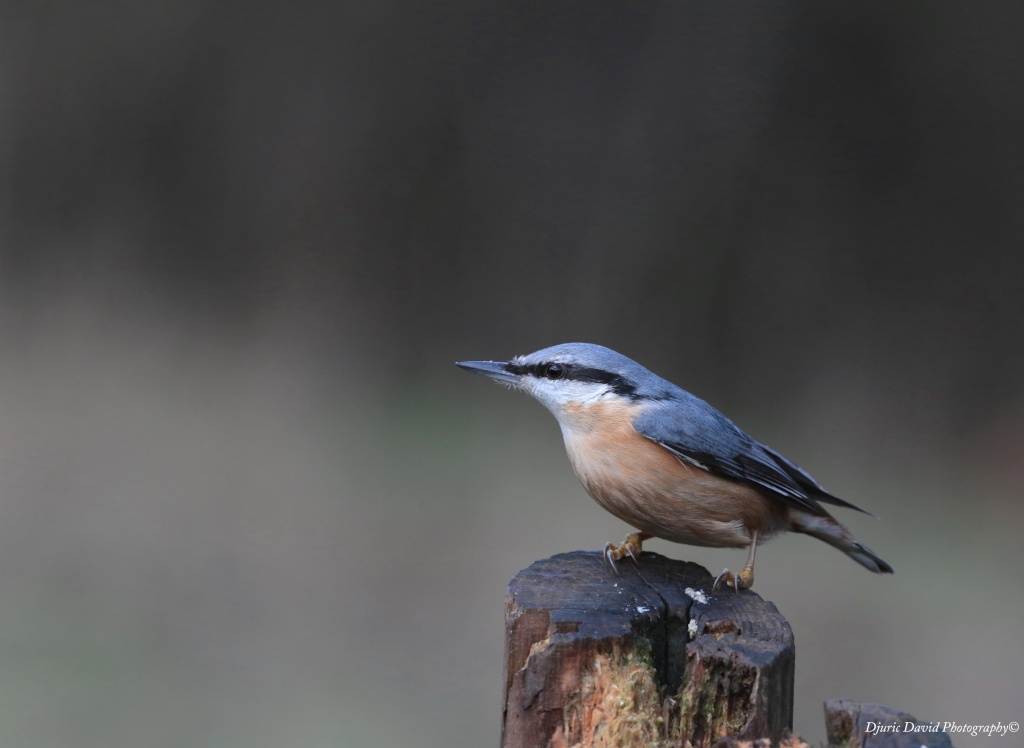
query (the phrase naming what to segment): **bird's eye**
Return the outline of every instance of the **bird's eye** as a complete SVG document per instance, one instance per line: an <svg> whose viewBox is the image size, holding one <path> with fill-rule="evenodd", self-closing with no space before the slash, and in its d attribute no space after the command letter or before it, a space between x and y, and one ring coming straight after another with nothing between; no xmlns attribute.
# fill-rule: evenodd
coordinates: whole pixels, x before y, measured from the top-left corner
<svg viewBox="0 0 1024 748"><path fill-rule="evenodd" d="M545 375L548 379L553 380L560 379L563 375L563 368L561 364L554 363L547 366L545 370Z"/></svg>

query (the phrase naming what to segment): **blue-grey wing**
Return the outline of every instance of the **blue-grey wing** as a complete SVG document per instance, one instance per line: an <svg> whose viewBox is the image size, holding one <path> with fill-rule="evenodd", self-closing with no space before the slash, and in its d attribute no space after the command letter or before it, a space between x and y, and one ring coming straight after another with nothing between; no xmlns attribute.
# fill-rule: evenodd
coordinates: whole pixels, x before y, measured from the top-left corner
<svg viewBox="0 0 1024 748"><path fill-rule="evenodd" d="M873 516L872 513L846 500L835 496L825 490L812 475L780 453L763 444L758 443L762 450L768 455L802 487L806 493L818 501L855 510Z"/></svg>
<svg viewBox="0 0 1024 748"><path fill-rule="evenodd" d="M725 416L707 403L681 390L681 395L652 405L634 419L633 426L639 434L657 443L683 460L716 474L751 485L776 497L785 503L817 515L828 515L819 502L858 508L829 494L804 470L742 431Z"/></svg>

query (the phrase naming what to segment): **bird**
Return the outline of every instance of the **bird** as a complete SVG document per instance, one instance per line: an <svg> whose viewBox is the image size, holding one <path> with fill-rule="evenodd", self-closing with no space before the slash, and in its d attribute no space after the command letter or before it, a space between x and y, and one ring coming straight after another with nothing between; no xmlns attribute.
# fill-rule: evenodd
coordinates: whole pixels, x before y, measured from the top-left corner
<svg viewBox="0 0 1024 748"><path fill-rule="evenodd" d="M737 592L752 587L757 545L784 531L803 533L826 542L874 573L893 573L893 567L859 541L829 513L824 504L871 513L826 491L810 474L782 454L747 434L716 408L623 355L604 346L588 343L565 343L503 361L459 361L457 367L490 378L534 397L557 418L571 466L585 489L598 504L637 531L627 535L621 544L606 543L603 554L611 566L628 556L636 563L644 541L653 537L695 546L749 549L746 562L739 574L724 569L714 582L714 589L733 587Z"/></svg>

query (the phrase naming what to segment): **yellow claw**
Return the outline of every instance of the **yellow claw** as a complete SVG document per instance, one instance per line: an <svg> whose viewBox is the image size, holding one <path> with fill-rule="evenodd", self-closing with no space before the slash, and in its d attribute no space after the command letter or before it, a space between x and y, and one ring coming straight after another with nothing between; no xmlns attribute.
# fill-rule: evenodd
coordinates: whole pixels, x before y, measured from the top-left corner
<svg viewBox="0 0 1024 748"><path fill-rule="evenodd" d="M638 532L627 535L623 542L616 546L610 542L606 544L604 551L604 555L613 569L617 573L615 562L624 558L628 555L636 562L639 556L642 552L642 545L643 541L652 537L649 533Z"/></svg>
<svg viewBox="0 0 1024 748"><path fill-rule="evenodd" d="M737 593L742 589L748 589L752 586L754 579L754 566L758 537L758 533L755 531L751 533L751 540L748 553L748 557L745 565L741 572L737 575L725 569L719 574L715 581L713 588L717 590L722 582L724 581L726 588L732 585Z"/></svg>
<svg viewBox="0 0 1024 748"><path fill-rule="evenodd" d="M753 569L746 565L739 574L735 574L725 568L716 578L712 588L717 590L723 582L726 588L732 586L737 593L742 589L748 589L752 586L754 579Z"/></svg>

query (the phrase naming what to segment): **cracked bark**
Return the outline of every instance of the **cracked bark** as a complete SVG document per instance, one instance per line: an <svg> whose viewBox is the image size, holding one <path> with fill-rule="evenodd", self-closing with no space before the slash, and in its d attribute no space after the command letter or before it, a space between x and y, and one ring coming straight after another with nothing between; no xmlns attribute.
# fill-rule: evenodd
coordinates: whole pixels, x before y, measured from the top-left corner
<svg viewBox="0 0 1024 748"><path fill-rule="evenodd" d="M746 740L768 737L775 743L792 727L794 649L791 629L774 605L750 591L711 591L712 578L703 567L644 552L637 563L619 562L617 576L598 552L573 552L538 561L511 580L506 605L506 650L502 744L504 748L630 746L686 746L708 748L724 735Z"/></svg>

